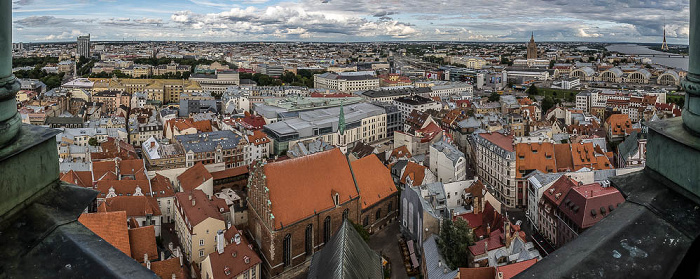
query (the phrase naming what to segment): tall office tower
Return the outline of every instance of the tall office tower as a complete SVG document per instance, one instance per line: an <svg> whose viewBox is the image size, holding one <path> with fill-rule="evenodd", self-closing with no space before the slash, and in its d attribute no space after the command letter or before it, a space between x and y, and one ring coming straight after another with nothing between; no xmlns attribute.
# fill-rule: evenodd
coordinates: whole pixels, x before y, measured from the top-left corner
<svg viewBox="0 0 700 279"><path fill-rule="evenodd" d="M77 54L81 57L90 57L90 36L89 34L86 36L79 36L77 39Z"/></svg>
<svg viewBox="0 0 700 279"><path fill-rule="evenodd" d="M536 44L534 40L534 31L531 36L531 38L528 44L527 45L527 59L537 59L537 48Z"/></svg>

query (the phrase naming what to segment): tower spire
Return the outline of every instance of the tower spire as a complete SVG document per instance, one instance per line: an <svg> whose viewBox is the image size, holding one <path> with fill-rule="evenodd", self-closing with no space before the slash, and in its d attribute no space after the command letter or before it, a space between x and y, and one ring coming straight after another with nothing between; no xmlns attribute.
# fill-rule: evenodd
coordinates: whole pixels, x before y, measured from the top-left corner
<svg viewBox="0 0 700 279"><path fill-rule="evenodd" d="M665 23L665 19L664 17L663 34L663 40L661 48L661 50L666 51L670 50L669 49L666 40Z"/></svg>

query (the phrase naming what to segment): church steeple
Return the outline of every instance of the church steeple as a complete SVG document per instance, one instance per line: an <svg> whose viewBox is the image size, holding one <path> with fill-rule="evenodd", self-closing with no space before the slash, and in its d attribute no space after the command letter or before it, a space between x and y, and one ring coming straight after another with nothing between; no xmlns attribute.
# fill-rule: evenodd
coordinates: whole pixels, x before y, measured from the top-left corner
<svg viewBox="0 0 700 279"><path fill-rule="evenodd" d="M340 135L344 135L345 129L346 129L345 122L344 111L342 101L341 101L339 117L338 130L338 131Z"/></svg>

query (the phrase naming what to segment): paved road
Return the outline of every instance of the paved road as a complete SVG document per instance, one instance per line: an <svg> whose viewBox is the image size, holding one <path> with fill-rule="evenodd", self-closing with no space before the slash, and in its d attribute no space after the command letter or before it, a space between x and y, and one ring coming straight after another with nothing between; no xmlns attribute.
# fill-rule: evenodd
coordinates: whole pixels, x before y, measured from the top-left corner
<svg viewBox="0 0 700 279"><path fill-rule="evenodd" d="M512 223L516 223L518 220L522 221L521 228L526 233L528 237L528 241L533 241L535 245L534 245L540 252L543 257L551 253L555 250L550 243L545 240L534 227L534 224L531 224L527 218L524 211L520 210L507 210L508 216Z"/></svg>
<svg viewBox="0 0 700 279"><path fill-rule="evenodd" d="M401 234L400 233L398 224L398 220L394 222L379 232L370 237L369 247L379 253L381 253L387 257L391 263L391 268L392 272L391 277L393 279L404 279L409 278L403 264L403 258L399 246L397 235Z"/></svg>

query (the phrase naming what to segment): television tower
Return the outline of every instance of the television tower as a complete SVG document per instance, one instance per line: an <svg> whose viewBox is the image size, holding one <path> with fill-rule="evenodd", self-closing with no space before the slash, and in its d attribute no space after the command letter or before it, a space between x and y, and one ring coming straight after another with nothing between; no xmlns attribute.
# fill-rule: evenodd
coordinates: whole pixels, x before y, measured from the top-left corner
<svg viewBox="0 0 700 279"><path fill-rule="evenodd" d="M663 35L663 40L661 48L662 51L668 51L669 49L666 40L665 24L665 20L664 18Z"/></svg>

